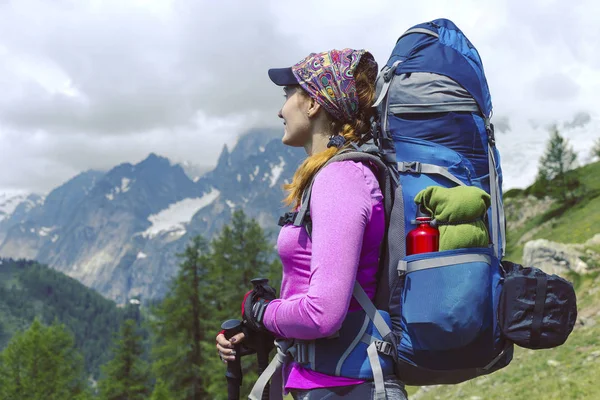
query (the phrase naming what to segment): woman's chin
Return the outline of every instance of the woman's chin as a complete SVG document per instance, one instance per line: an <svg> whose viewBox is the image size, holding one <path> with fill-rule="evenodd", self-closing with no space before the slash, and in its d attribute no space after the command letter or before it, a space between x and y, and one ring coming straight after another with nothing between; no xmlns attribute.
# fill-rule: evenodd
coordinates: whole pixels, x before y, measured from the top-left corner
<svg viewBox="0 0 600 400"><path fill-rule="evenodd" d="M287 129L286 129L282 138L282 143L285 145L292 147L304 147L306 140L302 140L302 138L297 135L289 135Z"/></svg>
<svg viewBox="0 0 600 400"><path fill-rule="evenodd" d="M288 146L297 147L298 145L294 143L294 142L285 132L284 135L282 138L282 142L283 144Z"/></svg>

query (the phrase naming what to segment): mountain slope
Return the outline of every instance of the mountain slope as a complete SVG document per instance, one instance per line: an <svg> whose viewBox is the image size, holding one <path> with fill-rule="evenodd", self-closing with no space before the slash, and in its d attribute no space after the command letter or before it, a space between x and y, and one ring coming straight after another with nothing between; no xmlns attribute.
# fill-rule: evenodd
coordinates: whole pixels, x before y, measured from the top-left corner
<svg viewBox="0 0 600 400"><path fill-rule="evenodd" d="M267 231L273 233L278 229L277 220L284 211L281 201L284 196L281 186L293 173L305 155L303 150L284 146L277 131L252 131L240 137L232 150L225 146L216 167L196 179L190 179L180 164L172 164L168 159L152 154L138 164L123 163L104 173L89 171L79 175L49 193L45 200L23 202L0 225L0 255L5 257L35 259L71 276L119 303L125 303L131 296L141 296L145 299L160 298L166 293L168 279L174 275L179 261L175 255L184 251L186 245L193 236L200 234L208 239L229 221L234 210L242 207L248 216L256 218Z"/></svg>
<svg viewBox="0 0 600 400"><path fill-rule="evenodd" d="M25 200L27 196L23 194L16 194L12 195L10 194L2 193L0 196L0 223L14 212L16 208L21 202Z"/></svg>
<svg viewBox="0 0 600 400"><path fill-rule="evenodd" d="M0 223L0 245L9 237L8 243L2 254L9 257L31 259L37 257L39 249L48 244L53 245L61 235L60 229L71 220L73 212L85 198L98 179L104 176L102 172L90 170L76 176L50 192L45 198L34 194L30 195L16 207L13 213ZM11 241L15 242L15 246L11 246Z"/></svg>
<svg viewBox="0 0 600 400"><path fill-rule="evenodd" d="M139 250L134 253L129 253L131 277L130 296L141 295L145 298L160 297L166 291L165 281L175 274L178 261L175 255L182 252L193 236L200 235L209 238L229 222L234 211L241 208L249 216L256 219L274 241L278 218L285 211L281 201L284 196L281 186L286 179L290 179L304 155L302 150L289 148L281 144L280 139L272 139L270 135L251 135L243 136L231 152L225 147L214 170L202 176L196 184L201 194L195 201L197 208L190 204L181 203L172 205L171 215L155 215L148 217L156 223L142 234L145 238L138 235L133 238ZM174 217L188 213L192 215L188 223L183 224ZM171 222L161 222L162 229L157 222L166 220Z"/></svg>
<svg viewBox="0 0 600 400"><path fill-rule="evenodd" d="M596 272L584 277L571 277L577 284L579 321L566 343L556 349L538 350L515 348L515 357L509 366L488 376L481 377L461 384L431 387L422 389L411 387L409 391L411 400L460 399L509 399L514 400L561 399L594 400L600 398L600 388L597 383L597 378L600 374L600 323L600 276Z"/></svg>
<svg viewBox="0 0 600 400"><path fill-rule="evenodd" d="M528 195L530 189L522 190L515 189L506 193L505 207L507 212L507 221L509 229L507 236L507 251L506 258L520 261L523 254L524 245L527 241L537 239L546 239L563 243L583 243L593 237L596 233L600 233L600 162L595 162L569 172L578 178L581 183L585 195L574 204L564 205L548 199L540 200ZM595 250L600 252L600 247Z"/></svg>
<svg viewBox="0 0 600 400"><path fill-rule="evenodd" d="M107 361L108 355L106 349L111 345L114 333L118 331L120 324L127 315L132 315L130 309L119 309L114 302L107 299L73 279L33 261L15 260L2 258L0 262L0 350L4 348L15 332L26 330L36 316L44 323L50 325L55 319L65 324L75 337L76 345L84 356L86 371L98 378L100 365Z"/></svg>
<svg viewBox="0 0 600 400"><path fill-rule="evenodd" d="M37 194L31 194L29 195L19 195L12 197L3 197L2 202L0 205L0 243L2 243L6 236L8 231L13 227L25 221L29 215L34 213L44 202L44 198Z"/></svg>
<svg viewBox="0 0 600 400"><path fill-rule="evenodd" d="M565 344L555 349L533 351L516 347L514 359L509 366L495 373L460 384L421 388L409 388L413 399L429 400L438 399L513 399L517 400L546 399L600 399L600 388L597 384L597 377L600 373L600 283L600 266L591 264L590 273L583 275L568 273L567 278L575 284L578 302L578 321L574 330ZM525 241L541 238L563 243L584 243L600 233L600 161L572 171L586 187L586 195L571 206L562 206L554 201L535 199L527 195L528 190L516 190L505 194L510 198L505 199L508 224L508 246L506 259L521 262ZM592 246L587 249L600 254L600 246Z"/></svg>

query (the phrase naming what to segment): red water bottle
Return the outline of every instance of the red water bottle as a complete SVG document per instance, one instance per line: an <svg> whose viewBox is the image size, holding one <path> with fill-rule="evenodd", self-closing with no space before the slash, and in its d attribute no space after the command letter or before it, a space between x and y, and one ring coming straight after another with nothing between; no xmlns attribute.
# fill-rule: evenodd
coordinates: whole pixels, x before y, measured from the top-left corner
<svg viewBox="0 0 600 400"><path fill-rule="evenodd" d="M418 224L418 226L409 232L406 239L407 243L406 254L408 255L415 254L438 251L439 249L439 233L438 229L431 225L432 217L419 206L417 210L416 221L412 222Z"/></svg>

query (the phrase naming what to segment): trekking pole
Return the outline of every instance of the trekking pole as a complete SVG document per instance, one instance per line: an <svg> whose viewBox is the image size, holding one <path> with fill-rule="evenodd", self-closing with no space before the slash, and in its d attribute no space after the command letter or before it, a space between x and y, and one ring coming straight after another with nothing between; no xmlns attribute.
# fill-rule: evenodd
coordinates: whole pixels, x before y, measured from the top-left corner
<svg viewBox="0 0 600 400"><path fill-rule="evenodd" d="M269 355L273 338L271 335L262 333L257 339L256 346L258 369L258 376L260 377L265 370L269 364ZM261 399L264 400L269 400L270 384L267 383L264 389Z"/></svg>
<svg viewBox="0 0 600 400"><path fill-rule="evenodd" d="M239 345L235 345L234 350L236 351L235 360L227 362L227 371L225 375L228 383L228 400L239 400L240 396L240 391L243 379L241 365L241 353ZM225 331L223 336L228 340L236 334L241 332L242 327L242 323L240 320L232 319L224 322L220 327Z"/></svg>
<svg viewBox="0 0 600 400"><path fill-rule="evenodd" d="M258 372L259 377L269 365L269 353L272 348L274 339L272 335L268 333L260 333L257 337L255 345L257 354ZM254 287L258 292L264 290L262 286L268 284L269 280L265 278L258 278L250 280ZM270 385L267 383L262 395L262 400L269 400Z"/></svg>

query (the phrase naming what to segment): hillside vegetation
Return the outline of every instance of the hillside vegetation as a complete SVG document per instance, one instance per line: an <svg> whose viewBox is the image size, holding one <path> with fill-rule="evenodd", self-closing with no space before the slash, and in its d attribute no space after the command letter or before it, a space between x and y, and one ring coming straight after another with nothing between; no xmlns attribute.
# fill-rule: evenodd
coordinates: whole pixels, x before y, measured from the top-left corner
<svg viewBox="0 0 600 400"><path fill-rule="evenodd" d="M600 399L600 389L597 378L600 374L600 297L600 266L590 264L591 272L582 276L572 273L566 277L575 284L578 301L578 322L573 332L565 344L557 348L537 351L516 348L514 359L508 367L489 376L484 376L462 384L422 388L410 387L411 399L429 400L440 399L468 399L473 400L496 399L534 400L541 399ZM560 204L556 201L532 198L533 187L523 190L511 190L504 195L508 222L506 259L517 262L522 262L523 248L527 240L544 239L564 243L584 243L600 232L600 161L569 172L579 179L583 196L569 204ZM592 245L587 248L600 253L599 245Z"/></svg>
<svg viewBox="0 0 600 400"><path fill-rule="evenodd" d="M198 236L182 255L179 272L171 283L167 296L148 310L145 320L149 327L150 342L134 329L135 323L121 324L127 318L139 318L137 308L121 309L73 279L31 261L2 259L0 265L0 346L4 346L11 336L28 328L36 316L40 321L6 347L0 360L0 381L17 383L32 387L38 383L26 374L17 379L6 379L6 370L19 373L24 357L19 353L23 348L31 350L31 343L43 343L40 332L52 332L40 326L57 321L65 325L73 336L77 349L84 356L87 374L98 379L99 394L91 385L85 399L125 398L120 396L130 388L135 379L142 400L153 390L152 398L184 399L191 398L226 399L225 367L215 354L214 336L224 320L239 317L240 296L248 290L250 280L257 276L268 276L275 287L280 285L281 264L273 258L273 247L259 224L240 211L236 211L230 224L209 242ZM527 399L600 399L600 389L595 380L600 372L600 266L589 262L590 272L584 275L570 274L566 277L574 282L578 295L579 321L569 340L559 348L540 351L516 349L514 360L508 367L491 375L460 384L425 388L409 387L410 399ZM600 231L600 162L572 171L581 184L568 204L531 196L540 195L539 188L508 191L505 196L508 225L507 259L520 263L524 245L528 240L542 238L568 243L585 243ZM33 365L32 371L53 369L45 367L52 359L52 351L41 352L29 350L25 365ZM256 377L256 357L244 357L244 378L242 392L247 394ZM123 325L117 345L111 345L113 334ZM121 373L121 367L135 365L140 368L129 368L129 374ZM12 395L3 395L0 389L0 400L19 398ZM598 251L596 243L588 242L590 251ZM105 365L104 374L97 373L101 364Z"/></svg>
<svg viewBox="0 0 600 400"><path fill-rule="evenodd" d="M76 346L83 354L86 371L96 378L99 374L99 367L109 359L110 355L106 350L111 344L115 333L126 316L126 310L117 308L114 302L106 299L93 290L88 288L74 279L33 261L0 259L0 351L4 348L15 333L26 330L37 316L43 324L49 325L56 321L65 325L74 336Z"/></svg>

